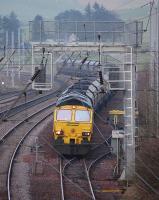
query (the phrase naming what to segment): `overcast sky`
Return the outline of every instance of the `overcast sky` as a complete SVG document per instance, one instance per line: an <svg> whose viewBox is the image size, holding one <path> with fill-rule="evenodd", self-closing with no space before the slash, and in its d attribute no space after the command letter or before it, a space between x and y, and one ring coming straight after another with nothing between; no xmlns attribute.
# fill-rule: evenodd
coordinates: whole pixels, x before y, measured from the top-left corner
<svg viewBox="0 0 159 200"><path fill-rule="evenodd" d="M9 15L10 12L13 11L17 14L18 18L26 21L31 20L38 14L42 15L45 19L52 19L60 12L69 9L74 9L83 10L84 7L89 3L94 4L92 3L97 2L101 4L105 7L110 10L115 10L131 8L135 7L139 7L144 4L150 1L151 0L0 0L0 15Z"/></svg>

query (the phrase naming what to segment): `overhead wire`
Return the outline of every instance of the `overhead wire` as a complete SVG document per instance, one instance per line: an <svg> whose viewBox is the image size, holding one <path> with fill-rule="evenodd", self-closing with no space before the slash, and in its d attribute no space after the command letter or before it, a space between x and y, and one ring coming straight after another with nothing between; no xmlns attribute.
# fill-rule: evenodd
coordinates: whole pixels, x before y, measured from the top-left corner
<svg viewBox="0 0 159 200"><path fill-rule="evenodd" d="M154 0L148 4L150 4L150 11L147 24L146 27L147 28L143 31L147 31L149 23L150 23L152 11L154 4Z"/></svg>
<svg viewBox="0 0 159 200"><path fill-rule="evenodd" d="M155 1L156 0L151 1L153 2L150 1L147 5L150 5L150 13L148 15L141 17L135 18L131 21L133 22L139 20L137 21L142 20L143 20L147 18L148 18L148 21L146 27L143 31L146 32L147 31L151 16L152 16L159 13L159 12L152 13L152 9L154 5ZM120 26L112 30L114 31L118 29L123 27L123 25L121 26ZM133 2L131 1L133 0L130 1L123 5L126 5ZM124 25L128 25L132 22L128 22L124 24ZM145 6L145 3L143 6L138 7L136 8L141 8ZM136 32L133 33L132 31L132 34L136 34ZM138 0L134 0L134 2L136 1Z"/></svg>
<svg viewBox="0 0 159 200"><path fill-rule="evenodd" d="M127 2L125 2L121 4L117 7L112 9L111 11L116 11L118 9L119 11L121 7L122 8L128 5L136 2L137 1L141 1L139 0L130 0Z"/></svg>
<svg viewBox="0 0 159 200"><path fill-rule="evenodd" d="M134 20L142 20L150 17L151 16L155 16L153 15L159 14L159 11L154 12L150 11L152 12L147 15L142 17L135 18ZM153 2L154 2L154 1L153 0ZM154 4L153 3L153 5L154 5ZM152 8L153 8L153 7L152 6Z"/></svg>

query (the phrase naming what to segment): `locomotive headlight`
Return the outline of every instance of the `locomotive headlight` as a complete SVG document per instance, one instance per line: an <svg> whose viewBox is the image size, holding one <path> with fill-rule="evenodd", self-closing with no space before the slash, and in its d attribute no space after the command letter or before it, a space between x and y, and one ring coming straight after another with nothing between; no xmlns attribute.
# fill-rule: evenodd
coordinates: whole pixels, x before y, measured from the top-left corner
<svg viewBox="0 0 159 200"><path fill-rule="evenodd" d="M64 133L61 129L60 131L56 131L56 134L59 135L64 135Z"/></svg>
<svg viewBox="0 0 159 200"><path fill-rule="evenodd" d="M82 132L82 136L90 136L90 132Z"/></svg>

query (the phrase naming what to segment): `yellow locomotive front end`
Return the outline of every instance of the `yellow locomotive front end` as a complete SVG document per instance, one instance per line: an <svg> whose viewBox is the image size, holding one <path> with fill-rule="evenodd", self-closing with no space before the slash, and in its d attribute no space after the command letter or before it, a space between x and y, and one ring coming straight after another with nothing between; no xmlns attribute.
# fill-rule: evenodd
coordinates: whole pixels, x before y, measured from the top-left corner
<svg viewBox="0 0 159 200"><path fill-rule="evenodd" d="M60 106L55 108L54 113L54 122L53 127L54 141L54 145L60 153L64 154L75 155L81 155L85 154L89 151L90 147L90 143L91 137L93 130L93 110L90 108L84 106L74 105L63 105L65 106Z"/></svg>

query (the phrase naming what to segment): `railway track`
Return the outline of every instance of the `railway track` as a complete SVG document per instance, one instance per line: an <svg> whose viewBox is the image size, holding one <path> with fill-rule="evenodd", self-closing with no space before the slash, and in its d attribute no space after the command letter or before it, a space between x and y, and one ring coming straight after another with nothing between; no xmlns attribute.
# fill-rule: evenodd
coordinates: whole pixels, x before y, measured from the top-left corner
<svg viewBox="0 0 159 200"><path fill-rule="evenodd" d="M52 152L52 157L54 157L53 155L55 154L57 158L58 162L58 164L55 158L54 158L52 162L45 160L45 166L50 166L51 170L49 173L51 177L55 177L51 180L54 181L52 193L48 196L48 200L52 194L53 199L63 199L61 200L68 199L74 199L72 200L81 199L85 199L83 200L92 199L99 199L95 197L96 193L96 185L92 185L92 169L98 169L98 160L101 160L102 158L107 160L107 154L109 154L109 149L108 145L103 142L104 143L97 146L97 145L93 148L91 152L85 158L75 157L69 159L69 158L59 154L53 147L47 139L44 139L45 144L49 147ZM98 158L97 155L97 151L98 153L98 157L100 152L103 152L102 157ZM37 196L38 199L42 199L40 195ZM93 167L96 163L97 167ZM48 185L48 181L44 183Z"/></svg>
<svg viewBox="0 0 159 200"><path fill-rule="evenodd" d="M81 159L79 159L75 157L69 160L64 157L63 156L59 158L59 167L61 192L61 198L62 200L73 199L85 199L83 200L91 199L95 200L98 199L102 199L104 200L106 197L104 191L103 185L107 183L108 199L113 200L115 195L114 196L114 191L117 192L115 191L121 192L119 187L117 186L115 177L113 179L113 174L112 165L108 164L108 168L107 166L107 162L113 162L114 160L113 156L111 154L111 148L108 141L109 141L110 137L108 137L103 143L94 146L91 151L87 154L85 158ZM99 170L102 161L105 162L106 175L104 180L99 183L98 178L98 173L100 174L100 178L104 177L103 176L100 170L103 172L103 168ZM120 199L117 196L116 194L116 198L116 199ZM102 138L104 137L102 134ZM111 185L110 181L112 181ZM114 165L115 167L115 162ZM114 185L115 182L115 187Z"/></svg>
<svg viewBox="0 0 159 200"><path fill-rule="evenodd" d="M31 179L31 193L33 197L36 193L36 199L42 200L42 194L45 194L45 198L48 199L52 198L55 199L74 199L72 200L81 199L99 199L104 200L109 198L114 200L119 199L119 197L123 191L123 188L119 186L117 180L113 176L113 170L116 164L116 158L110 154L111 150L109 141L111 137L110 135L112 128L102 116L103 121L96 117L94 126L95 130L94 135L92 139L94 144L91 151L87 154L85 158L76 158L71 159L64 157L57 152L56 151L51 144L51 140L49 136L44 139L44 136L41 135L41 142L42 146L46 146L42 149L47 152L47 155L44 155L42 160L45 170L44 174L40 176L33 175ZM39 188L43 188L43 191L39 190ZM103 126L103 122L105 123Z"/></svg>
<svg viewBox="0 0 159 200"><path fill-rule="evenodd" d="M13 101L15 101L18 96L20 92L17 93L17 94L10 96L12 97L5 98L1 100L0 101L0 113L2 113L6 110L10 108L9 107ZM37 91L29 90L27 93L27 97L23 96L17 104L18 105L23 104L26 100L29 101L34 99L37 98Z"/></svg>
<svg viewBox="0 0 159 200"><path fill-rule="evenodd" d="M0 121L1 126L0 131L0 138L20 121L24 118L30 113L31 113L37 109L39 109L44 105L46 101L51 102L52 100L52 98L56 98L56 96L62 89L63 91L63 87L67 87L63 85L58 89L57 88L54 92L50 92L49 94L44 95L39 98L34 99L26 103L24 103L13 108L8 112L8 110L6 110L0 113L1 118ZM3 118L5 115L5 119L9 119L5 122L3 122Z"/></svg>
<svg viewBox="0 0 159 200"><path fill-rule="evenodd" d="M11 91L13 92L3 93L1 94L0 99L0 113L6 109L4 108L9 108L9 106L15 99L16 101L16 99L21 92L19 91ZM45 96L47 94L51 94L51 92L45 91L43 91L43 95L41 94L40 96L38 92L38 91L30 89L27 90L27 95L26 97L23 95L20 100L17 104L20 105L18 104L22 104L26 101L25 100L29 101L37 99L37 95L38 95L41 97ZM56 84L57 84L64 89L62 86L64 85L64 81L60 81L62 80L58 78L57 80L56 78Z"/></svg>
<svg viewBox="0 0 159 200"><path fill-rule="evenodd" d="M120 199L120 194L121 196L122 189L118 184L117 179L113 177L113 166L115 166L114 158L110 150L106 150L105 153L104 153L100 155L95 159L90 161L87 161L87 165L88 173L89 174L92 186L93 190L94 188L94 193L95 199L105 200L106 199L112 200L116 199Z"/></svg>
<svg viewBox="0 0 159 200"><path fill-rule="evenodd" d="M53 98L51 97L55 97L58 92L58 91L54 92L51 92L51 93L35 99L19 105L10 109L9 111L7 110L4 111L0 113L0 118L2 119L5 115L5 118L8 118L15 115L20 112L24 111L24 110L34 106L43 102L47 100Z"/></svg>
<svg viewBox="0 0 159 200"><path fill-rule="evenodd" d="M108 147L107 149L104 142L103 145L101 145L92 150L91 155L90 157L90 155L85 158L79 159L75 157L71 159L70 160L63 157L59 157L59 164L60 168L59 169L60 179L61 195L61 199L64 200L84 199L85 200L90 199L97 200L95 199L105 200L105 198L112 200L117 199L119 199L119 197L122 191L119 187L116 182L116 179L112 177L113 174L111 168L110 161L113 162L113 156L111 155L111 151ZM101 146L103 149L103 153L97 157L95 153L93 156L93 153L97 151L97 148L99 148L101 153ZM101 162L105 162L105 172L100 168ZM103 175L106 175L102 181L98 180L103 178ZM101 172L100 170L102 170L102 174ZM106 186L106 188L103 187ZM107 165L108 162L108 167Z"/></svg>
<svg viewBox="0 0 159 200"><path fill-rule="evenodd" d="M1 93L0 100L1 101L5 100L6 99L10 98L14 96L17 96L19 93L19 91L12 91L5 93Z"/></svg>
<svg viewBox="0 0 159 200"><path fill-rule="evenodd" d="M1 112L0 113L0 119L3 119L4 115L6 117L4 118L10 117L20 112L33 106L43 102L56 96L61 91L67 86L63 84L60 89L58 87L58 89L54 91L49 93L49 94L44 95L29 101L16 106L17 107L14 107L8 110L8 109Z"/></svg>
<svg viewBox="0 0 159 200"><path fill-rule="evenodd" d="M27 121L28 120L27 117L38 110L44 107L46 104L51 103L52 103L53 100L51 99L46 102L43 102L39 104L33 106L29 108L24 110L24 111L19 112L12 116L12 117L10 116L8 120L4 122L1 121L0 136L1 140L3 137L3 136L22 121L25 120ZM55 102L55 99L54 100Z"/></svg>
<svg viewBox="0 0 159 200"><path fill-rule="evenodd" d="M34 128L38 126L47 116L52 114L52 109L51 109L55 104L55 98L59 91L63 89L67 85L63 86L55 91L41 97L28 102L25 104L19 105L11 110L11 113L6 117L10 119L5 122L1 122L0 145L0 149L1 153L0 158L0 197L5 200L6 199L12 199L10 192L12 175L12 171L14 164L16 160L15 158L18 154L19 150L25 139L31 132ZM5 114L6 111L2 113ZM18 198L13 198L13 199L17 199Z"/></svg>
<svg viewBox="0 0 159 200"><path fill-rule="evenodd" d="M85 159L77 159L75 158L70 160L64 159L60 157L59 159L60 161L60 170L59 168L60 173L60 177L61 195L61 199L63 200L67 200L67 199L71 200L76 199L95 199L93 190L88 172L88 170L86 166L86 162Z"/></svg>
<svg viewBox="0 0 159 200"><path fill-rule="evenodd" d="M14 92L10 92L2 94L1 93L0 101L0 105L1 105L12 102L15 98L16 100L16 98L20 93L20 91L12 91ZM37 95L37 91L30 89L27 91L28 97L33 97Z"/></svg>
<svg viewBox="0 0 159 200"><path fill-rule="evenodd" d="M5 197L2 199L7 199L7 195L8 199L12 199L11 196L11 188L12 170L14 165L15 157L17 154L21 146L25 139L38 124L44 120L47 116L52 114L52 110L49 109L53 106L54 106L54 103L51 103L38 111L34 112L34 113L27 117L27 120L36 119L36 123L29 123L29 127L27 122L26 124L26 119L23 120L18 124L7 132L0 140L0 149L1 153L0 158L0 181L0 194L1 192L0 196Z"/></svg>

